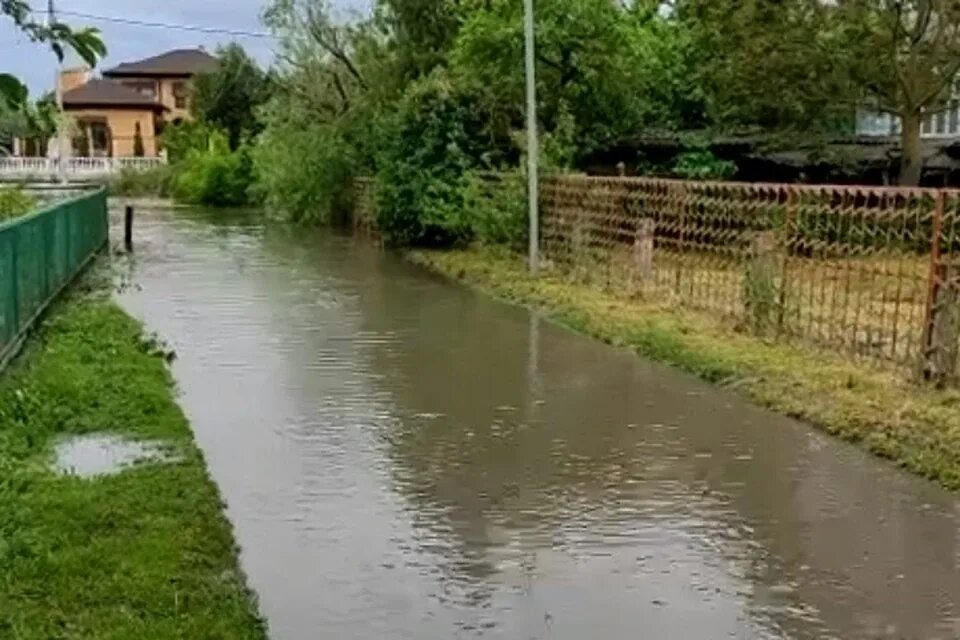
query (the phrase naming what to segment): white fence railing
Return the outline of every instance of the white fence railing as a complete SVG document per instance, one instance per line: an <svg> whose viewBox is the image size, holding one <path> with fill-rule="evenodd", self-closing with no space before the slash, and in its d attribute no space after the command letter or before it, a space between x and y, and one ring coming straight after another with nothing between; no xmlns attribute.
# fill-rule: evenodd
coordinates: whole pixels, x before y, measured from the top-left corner
<svg viewBox="0 0 960 640"><path fill-rule="evenodd" d="M22 180L26 179L47 180L55 180L62 175L67 179L92 179L109 176L125 170L143 171L162 166L167 163L164 157L99 158L79 157L65 159L61 172L61 164L58 159L25 157L0 157L0 180Z"/></svg>

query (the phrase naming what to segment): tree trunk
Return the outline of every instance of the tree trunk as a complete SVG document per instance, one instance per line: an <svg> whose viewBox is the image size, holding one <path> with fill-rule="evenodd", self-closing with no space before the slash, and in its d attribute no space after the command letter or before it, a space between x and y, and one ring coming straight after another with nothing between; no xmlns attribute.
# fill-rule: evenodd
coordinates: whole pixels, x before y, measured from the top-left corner
<svg viewBox="0 0 960 640"><path fill-rule="evenodd" d="M900 186L917 186L920 181L924 162L921 141L922 114L918 112L910 111L901 116L902 127L901 132L901 159L899 181Z"/></svg>

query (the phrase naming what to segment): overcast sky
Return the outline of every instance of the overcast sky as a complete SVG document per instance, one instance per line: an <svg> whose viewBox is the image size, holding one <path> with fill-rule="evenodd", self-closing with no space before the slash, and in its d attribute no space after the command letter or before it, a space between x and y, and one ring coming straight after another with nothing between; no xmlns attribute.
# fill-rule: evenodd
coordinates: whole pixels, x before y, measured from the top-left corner
<svg viewBox="0 0 960 640"><path fill-rule="evenodd" d="M259 16L269 0L124 0L55 0L57 10L153 22L190 25L219 29L264 32ZM262 64L268 65L272 59L272 41L268 39L212 34L98 21L65 14L60 19L74 26L98 26L102 31L110 53L98 68L108 68L122 62L148 57L171 49L203 46L212 51L220 43L236 39ZM16 29L8 18L0 18L0 72L11 73L22 79L29 87L33 98L52 88L57 65L56 58L46 46L32 44ZM369 5L370 0L332 0L338 10L353 10ZM47 0L31 0L35 8L46 7Z"/></svg>

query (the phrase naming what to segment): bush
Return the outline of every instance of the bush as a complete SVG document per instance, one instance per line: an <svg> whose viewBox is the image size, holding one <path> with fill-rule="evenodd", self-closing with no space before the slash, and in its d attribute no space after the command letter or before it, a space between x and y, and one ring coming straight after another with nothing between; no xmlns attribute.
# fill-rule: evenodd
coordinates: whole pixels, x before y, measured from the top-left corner
<svg viewBox="0 0 960 640"><path fill-rule="evenodd" d="M0 189L0 221L15 218L30 212L38 206L38 200L32 195L20 187L5 187Z"/></svg>
<svg viewBox="0 0 960 640"><path fill-rule="evenodd" d="M282 218L296 222L327 223L334 221L345 210L349 184L356 165L355 154L342 133L335 125L319 122L287 107L283 102L274 101L264 111L265 128L252 152L255 178L254 193L262 199L268 210Z"/></svg>
<svg viewBox="0 0 960 640"><path fill-rule="evenodd" d="M173 169L167 165L144 170L126 169L121 171L119 175L111 180L108 185L108 189L111 196L139 197L168 197L171 192L171 185L173 177Z"/></svg>
<svg viewBox="0 0 960 640"><path fill-rule="evenodd" d="M207 149L210 144L211 137L217 133L215 129L205 123L196 121L167 125L160 137L163 148L166 150L168 159L171 164L176 164L186 159L189 153L193 151Z"/></svg>
<svg viewBox="0 0 960 640"><path fill-rule="evenodd" d="M485 245L503 245L515 251L522 251L527 247L529 229L525 183L521 172L514 171L502 174L486 174L474 172L469 172L461 195L465 211L474 238Z"/></svg>
<svg viewBox="0 0 960 640"><path fill-rule="evenodd" d="M671 172L674 176L686 179L697 180L725 180L731 177L736 173L737 167L734 162L718 159L709 149L694 149L680 153L677 157Z"/></svg>
<svg viewBox="0 0 960 640"><path fill-rule="evenodd" d="M441 74L435 74L410 86L396 110L380 129L382 146L377 158L376 193L379 229L390 244L444 246L469 240L471 229L465 213L464 197L468 182L467 171L480 165L483 150L481 146L483 125L473 100L459 91Z"/></svg>
<svg viewBox="0 0 960 640"><path fill-rule="evenodd" d="M209 146L205 149L193 149L187 152L186 157L176 167L172 187L173 195L177 200L190 204L199 204L217 206L241 206L250 203L249 191L253 178L253 168L248 145L243 145L235 151L230 152L225 135L211 134Z"/></svg>

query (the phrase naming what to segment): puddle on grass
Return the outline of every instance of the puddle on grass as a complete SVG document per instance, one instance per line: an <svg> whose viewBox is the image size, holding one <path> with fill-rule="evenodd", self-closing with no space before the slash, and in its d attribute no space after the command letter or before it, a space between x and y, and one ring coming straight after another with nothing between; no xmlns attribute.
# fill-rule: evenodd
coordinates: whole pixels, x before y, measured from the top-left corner
<svg viewBox="0 0 960 640"><path fill-rule="evenodd" d="M58 443L55 449L55 469L62 474L86 478L117 474L136 464L173 462L179 459L168 446L156 441L143 441L131 440L117 435L100 433L68 438Z"/></svg>

